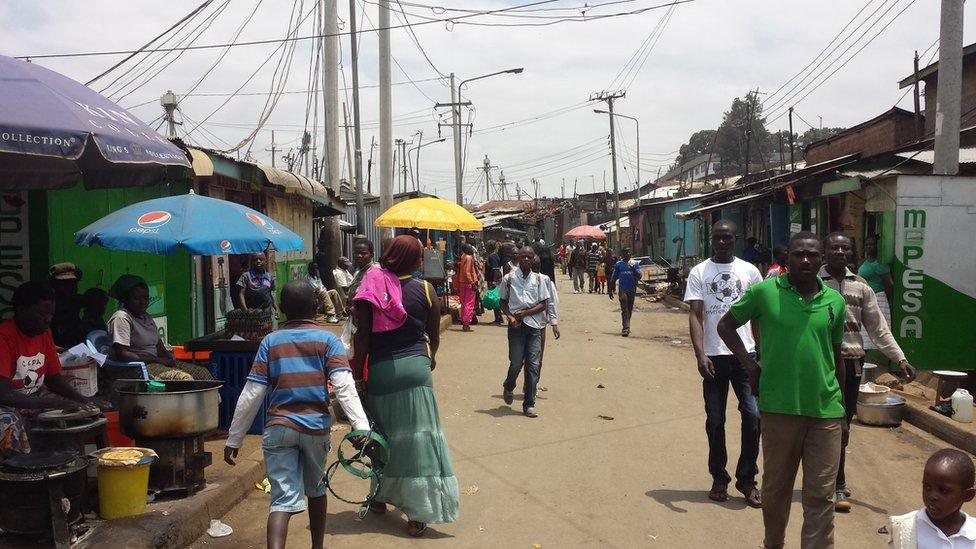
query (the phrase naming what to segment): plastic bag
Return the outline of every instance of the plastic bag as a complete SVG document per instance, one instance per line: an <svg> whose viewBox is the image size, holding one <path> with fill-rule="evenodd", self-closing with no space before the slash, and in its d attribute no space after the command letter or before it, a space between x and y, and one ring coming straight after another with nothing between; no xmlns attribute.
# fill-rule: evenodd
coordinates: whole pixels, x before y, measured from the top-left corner
<svg viewBox="0 0 976 549"><path fill-rule="evenodd" d="M482 300L482 304L486 310L494 310L500 308L500 300L499 291L497 287L496 287L489 290L483 295Z"/></svg>
<svg viewBox="0 0 976 549"><path fill-rule="evenodd" d="M353 346L354 342L353 340L355 332L355 328L353 324L351 316L344 321L342 333L340 339L344 347L345 353L349 359L353 358L354 354Z"/></svg>

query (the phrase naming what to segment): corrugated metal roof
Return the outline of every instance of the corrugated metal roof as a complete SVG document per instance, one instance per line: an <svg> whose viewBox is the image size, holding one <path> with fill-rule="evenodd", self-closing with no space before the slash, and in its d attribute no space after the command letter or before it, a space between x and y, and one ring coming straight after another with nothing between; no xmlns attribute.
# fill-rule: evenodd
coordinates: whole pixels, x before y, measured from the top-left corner
<svg viewBox="0 0 976 549"><path fill-rule="evenodd" d="M934 150L928 149L912 152L912 151L897 153L898 157L933 164L935 155ZM976 148L961 148L959 151L959 162L965 164L972 163L976 163Z"/></svg>

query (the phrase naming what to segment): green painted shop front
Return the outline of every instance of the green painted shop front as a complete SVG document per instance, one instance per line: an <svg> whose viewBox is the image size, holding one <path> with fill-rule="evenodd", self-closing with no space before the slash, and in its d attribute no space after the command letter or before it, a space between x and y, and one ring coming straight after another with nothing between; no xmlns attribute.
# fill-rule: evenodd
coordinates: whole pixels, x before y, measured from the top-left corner
<svg viewBox="0 0 976 549"><path fill-rule="evenodd" d="M84 272L78 290L82 293L89 288L100 288L107 291L119 276L129 273L144 277L150 287L151 303L149 311L168 343L179 343L193 337L191 307L191 278L193 263L191 256L183 251L167 256L146 253L114 251L98 247L81 247L74 244L74 232L114 211L141 201L188 192L188 184L183 182L145 188L85 189L81 184L69 189L31 192L31 241L30 260L32 277L44 277L49 266L64 261L73 263ZM115 302L111 301L107 315L115 310Z"/></svg>

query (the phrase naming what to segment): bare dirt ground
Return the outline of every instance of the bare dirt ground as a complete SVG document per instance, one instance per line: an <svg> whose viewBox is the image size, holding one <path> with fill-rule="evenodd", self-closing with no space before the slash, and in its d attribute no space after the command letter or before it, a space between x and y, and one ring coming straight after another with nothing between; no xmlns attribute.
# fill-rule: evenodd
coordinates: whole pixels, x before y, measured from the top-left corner
<svg viewBox="0 0 976 549"><path fill-rule="evenodd" d="M562 340L556 341L550 335L543 370L537 420L521 416L519 400L510 408L501 400L501 385L507 366L506 329L483 325L466 334L454 326L443 338L435 381L440 410L462 492L460 522L432 526L423 542L406 537L404 517L396 512L357 521L355 507L330 498L327 545L331 547L534 547L647 547L690 548L720 546L749 548L762 547L761 511L747 508L737 493L725 504L708 501L707 447L700 382L687 334L686 314L639 298L630 338L619 337L619 307L605 295L573 295L568 278L559 277ZM848 482L853 491L854 512L836 517L836 546L842 549L883 547L888 539L877 532L890 515L921 508L921 474L925 458L944 444L907 424L892 430L854 425L848 459ZM256 491L223 519L236 530L229 538L200 538L194 548L262 548L268 502L266 494ZM730 393L728 433L731 472L738 454L739 431L735 397ZM293 517L288 547L308 547L307 517ZM796 491L788 534L788 546L798 547L802 511ZM346 474L336 486L351 496L363 493L367 487Z"/></svg>

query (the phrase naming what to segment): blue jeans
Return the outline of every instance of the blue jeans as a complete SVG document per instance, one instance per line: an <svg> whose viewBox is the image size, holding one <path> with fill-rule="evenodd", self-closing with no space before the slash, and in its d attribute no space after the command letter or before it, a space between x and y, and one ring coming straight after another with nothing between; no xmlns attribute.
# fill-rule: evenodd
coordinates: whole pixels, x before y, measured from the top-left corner
<svg viewBox="0 0 976 549"><path fill-rule="evenodd" d="M505 391L513 391L516 385L519 374L525 364L523 386L524 394L523 409L534 406L535 402L541 365L541 330L529 327L523 323L516 327L508 326L509 357L510 363L507 376L503 386Z"/></svg>
<svg viewBox="0 0 976 549"><path fill-rule="evenodd" d="M758 473L757 461L759 452L760 432L760 419L757 400L751 389L747 372L733 355L709 356L713 365L715 374L713 379L703 379L702 384L706 415L706 432L709 444L708 468L714 482L728 484L731 480L726 469L728 459L725 434L725 427L728 389L730 384L739 402L738 410L741 416L741 450L735 474L738 483L753 484Z"/></svg>
<svg viewBox="0 0 976 549"><path fill-rule="evenodd" d="M327 490L324 476L330 444L329 434L315 435L306 434L282 425L266 426L263 436L262 447L265 461L267 477L271 486L270 512L300 513L306 509L305 497L314 498L324 496Z"/></svg>

